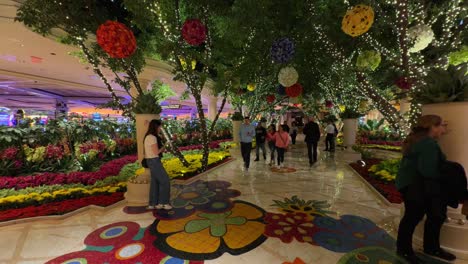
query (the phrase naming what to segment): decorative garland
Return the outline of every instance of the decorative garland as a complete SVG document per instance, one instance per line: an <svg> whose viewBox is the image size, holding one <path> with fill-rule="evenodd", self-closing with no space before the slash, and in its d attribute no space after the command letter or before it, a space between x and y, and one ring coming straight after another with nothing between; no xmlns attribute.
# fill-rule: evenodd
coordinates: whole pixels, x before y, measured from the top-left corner
<svg viewBox="0 0 468 264"><path fill-rule="evenodd" d="M126 58L130 56L135 52L136 48L136 39L132 31L128 27L123 24L116 21L112 21L108 20L103 24L101 24L97 30L96 35L98 44L110 57L115 58Z"/></svg>

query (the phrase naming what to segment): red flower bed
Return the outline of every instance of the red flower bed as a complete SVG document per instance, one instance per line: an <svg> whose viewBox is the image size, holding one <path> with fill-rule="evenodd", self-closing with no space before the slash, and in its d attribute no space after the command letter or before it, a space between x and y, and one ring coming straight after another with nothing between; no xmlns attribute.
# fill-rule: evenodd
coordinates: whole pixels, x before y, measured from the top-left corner
<svg viewBox="0 0 468 264"><path fill-rule="evenodd" d="M397 190L394 184L386 183L382 181L371 176L368 171L371 166L379 163L381 161L376 159L366 160L366 165L362 166L356 163L351 163L350 166L356 171L369 183L381 194L386 198L389 202L399 204L403 202L401 193Z"/></svg>
<svg viewBox="0 0 468 264"><path fill-rule="evenodd" d="M17 209L13 209L2 211L0 215L0 221L16 220L19 219L32 217L52 215L61 215L78 209L89 205L108 206L117 202L124 199L122 192L118 192L108 195L99 195L61 201L57 202L53 202L37 206L30 206L23 208Z"/></svg>
<svg viewBox="0 0 468 264"><path fill-rule="evenodd" d="M187 151L194 150L198 150L203 148L203 145L199 144L200 145L193 145L181 147L177 148L181 151ZM211 149L215 149L220 148L220 143L226 142L228 141L232 141L232 139L226 139L222 140L212 141L209 145L210 150Z"/></svg>
<svg viewBox="0 0 468 264"><path fill-rule="evenodd" d="M118 175L121 169L127 164L135 162L137 159L137 155L130 155L114 160L110 161L102 165L98 171L94 172L72 172L67 174L65 173L44 173L30 176L8 177L0 177L0 189L11 189L9 188L22 189L28 187L35 187L43 185L66 184L79 183L87 185L93 185L96 181L105 179L106 177Z"/></svg>

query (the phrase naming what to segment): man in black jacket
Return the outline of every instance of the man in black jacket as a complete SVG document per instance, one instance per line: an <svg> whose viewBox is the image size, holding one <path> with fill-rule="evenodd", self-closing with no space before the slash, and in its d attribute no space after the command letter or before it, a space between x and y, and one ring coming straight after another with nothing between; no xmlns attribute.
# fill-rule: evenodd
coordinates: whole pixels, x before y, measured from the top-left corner
<svg viewBox="0 0 468 264"><path fill-rule="evenodd" d="M309 165L312 166L317 160L317 148L318 142L320 138L320 129L317 123L315 122L313 117L309 117L309 121L305 126L303 130L303 132L305 135L305 141L307 144L308 153L309 161Z"/></svg>

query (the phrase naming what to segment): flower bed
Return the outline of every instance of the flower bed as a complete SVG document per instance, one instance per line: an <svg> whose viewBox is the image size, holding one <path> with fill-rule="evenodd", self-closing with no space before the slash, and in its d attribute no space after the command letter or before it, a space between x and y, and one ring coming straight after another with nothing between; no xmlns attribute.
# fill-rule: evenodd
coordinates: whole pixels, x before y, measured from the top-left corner
<svg viewBox="0 0 468 264"><path fill-rule="evenodd" d="M381 178L373 176L373 172L368 170L376 170L381 162L381 160L374 159L372 160L366 160L365 166L361 166L360 164L356 163L351 163L350 166L357 172L383 196L391 203L399 204L403 201L400 193L396 188L394 184L393 180L389 180L389 178L394 178L394 176L387 176L387 173L379 173L385 175L385 177ZM370 169L373 167L375 169Z"/></svg>
<svg viewBox="0 0 468 264"><path fill-rule="evenodd" d="M376 145L393 146L401 146L402 144L402 142L400 141L395 141L377 140L373 140L365 138L360 138L362 139L359 139L360 144L367 145Z"/></svg>
<svg viewBox="0 0 468 264"><path fill-rule="evenodd" d="M231 139L224 139L220 140L213 141L209 144L209 148L212 149L217 149L221 147L223 145L220 143L229 142L233 140ZM194 145L179 147L178 149L181 151L200 150L203 149L203 145L199 144L195 145Z"/></svg>

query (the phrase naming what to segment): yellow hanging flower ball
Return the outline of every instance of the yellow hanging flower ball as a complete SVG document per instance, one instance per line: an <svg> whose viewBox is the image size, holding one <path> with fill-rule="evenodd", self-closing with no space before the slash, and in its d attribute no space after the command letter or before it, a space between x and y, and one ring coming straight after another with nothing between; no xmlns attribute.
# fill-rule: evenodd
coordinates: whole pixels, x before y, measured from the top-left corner
<svg viewBox="0 0 468 264"><path fill-rule="evenodd" d="M252 90L253 92L256 88L255 84L250 83L250 84L247 85L247 90L252 92Z"/></svg>
<svg viewBox="0 0 468 264"><path fill-rule="evenodd" d="M340 112L344 112L346 110L346 106L344 105L339 105Z"/></svg>
<svg viewBox="0 0 468 264"><path fill-rule="evenodd" d="M357 37L365 33L369 30L373 23L374 19L374 12L372 7L365 5L361 4L353 7L347 11L342 21L342 30L347 34L353 37Z"/></svg>

